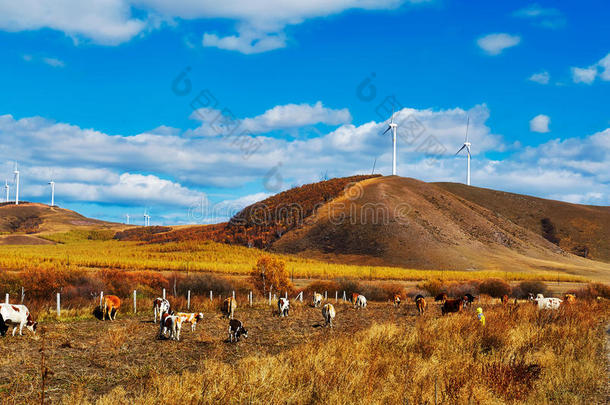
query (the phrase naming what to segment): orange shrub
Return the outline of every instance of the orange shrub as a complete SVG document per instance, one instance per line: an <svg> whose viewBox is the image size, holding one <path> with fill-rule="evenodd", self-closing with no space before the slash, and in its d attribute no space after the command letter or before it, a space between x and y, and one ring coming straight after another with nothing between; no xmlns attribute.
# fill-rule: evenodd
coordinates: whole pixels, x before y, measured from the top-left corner
<svg viewBox="0 0 610 405"><path fill-rule="evenodd" d="M284 261L269 255L263 255L258 260L256 264L253 268L250 274L250 280L255 288L262 294L265 295L270 291L282 292L285 291L291 292L293 290L293 286L289 278Z"/></svg>

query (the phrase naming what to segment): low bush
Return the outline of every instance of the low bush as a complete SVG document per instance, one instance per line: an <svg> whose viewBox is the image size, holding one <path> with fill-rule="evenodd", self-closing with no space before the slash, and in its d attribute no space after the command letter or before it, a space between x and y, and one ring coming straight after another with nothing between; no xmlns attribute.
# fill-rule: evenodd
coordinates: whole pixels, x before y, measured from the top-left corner
<svg viewBox="0 0 610 405"><path fill-rule="evenodd" d="M482 294L486 294L492 297L496 298L500 298L504 295L507 295L511 293L511 286L505 281L500 279L494 278L490 278L492 279L487 279L481 282L479 286L479 292Z"/></svg>

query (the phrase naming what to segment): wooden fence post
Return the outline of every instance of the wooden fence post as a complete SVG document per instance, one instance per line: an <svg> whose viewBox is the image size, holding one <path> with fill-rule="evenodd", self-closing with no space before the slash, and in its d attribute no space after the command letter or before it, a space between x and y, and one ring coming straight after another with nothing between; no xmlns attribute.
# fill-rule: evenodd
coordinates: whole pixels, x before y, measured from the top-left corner
<svg viewBox="0 0 610 405"><path fill-rule="evenodd" d="M346 297L346 293L344 289L343 294L343 300L346 301L347 300Z"/></svg>
<svg viewBox="0 0 610 405"><path fill-rule="evenodd" d="M9 293L6 293L5 299L5 303L8 304L9 304Z"/></svg>
<svg viewBox="0 0 610 405"><path fill-rule="evenodd" d="M232 298L235 299L235 292L233 289L232 294Z"/></svg>
<svg viewBox="0 0 610 405"><path fill-rule="evenodd" d="M335 301L337 304L338 300L338 291L336 291L335 296Z"/></svg>
<svg viewBox="0 0 610 405"><path fill-rule="evenodd" d="M57 317L59 318L61 314L60 303L60 293L57 293L56 297L57 303L57 309L56 307L57 313Z"/></svg>
<svg viewBox="0 0 610 405"><path fill-rule="evenodd" d="M302 304L303 300L303 291L301 291L300 296L300 301Z"/></svg>
<svg viewBox="0 0 610 405"><path fill-rule="evenodd" d="M100 302L99 306L101 310L102 309L103 303L103 298L104 294L102 290L100 293Z"/></svg>
<svg viewBox="0 0 610 405"><path fill-rule="evenodd" d="M135 289L133 292L133 312L134 314L137 313L137 293Z"/></svg>
<svg viewBox="0 0 610 405"><path fill-rule="evenodd" d="M211 289L209 295L210 301L214 300L213 299L213 293Z"/></svg>
<svg viewBox="0 0 610 405"><path fill-rule="evenodd" d="M164 287L162 293L162 298L165 299L166 299L166 290Z"/></svg>
<svg viewBox="0 0 610 405"><path fill-rule="evenodd" d="M288 299L288 293L286 290L285 295L285 299Z"/></svg>
<svg viewBox="0 0 610 405"><path fill-rule="evenodd" d="M191 291L189 289L187 292L187 310L190 310Z"/></svg>
<svg viewBox="0 0 610 405"><path fill-rule="evenodd" d="M24 287L21 287L21 304L25 303L24 302L25 296L25 292Z"/></svg>
<svg viewBox="0 0 610 405"><path fill-rule="evenodd" d="M271 290L269 293L269 305L271 305Z"/></svg>
<svg viewBox="0 0 610 405"><path fill-rule="evenodd" d="M249 293L249 303L250 307L252 306L253 302L253 293L251 290Z"/></svg>
<svg viewBox="0 0 610 405"><path fill-rule="evenodd" d="M327 291L325 291L324 298L326 301L327 299Z"/></svg>

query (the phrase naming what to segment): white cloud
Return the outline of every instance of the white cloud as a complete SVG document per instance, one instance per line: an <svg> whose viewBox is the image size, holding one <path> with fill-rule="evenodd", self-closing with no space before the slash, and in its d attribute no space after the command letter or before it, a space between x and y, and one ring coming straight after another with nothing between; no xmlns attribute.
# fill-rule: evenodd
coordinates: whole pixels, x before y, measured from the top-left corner
<svg viewBox="0 0 610 405"><path fill-rule="evenodd" d="M562 13L558 9L552 8L545 8L536 3L534 3L513 13L515 17L523 18L531 20L534 24L546 28L560 28L566 25L566 20Z"/></svg>
<svg viewBox="0 0 610 405"><path fill-rule="evenodd" d="M528 80L541 84L548 84L550 80L550 74L546 71L538 73L534 74L532 74L528 79Z"/></svg>
<svg viewBox="0 0 610 405"><path fill-rule="evenodd" d="M579 83L592 84L598 77L604 81L610 81L610 53L596 63L590 66L585 68L573 67L571 68L572 76L574 83Z"/></svg>
<svg viewBox="0 0 610 405"><path fill-rule="evenodd" d="M521 42L521 37L517 35L512 35L504 33L496 33L492 34L489 34L479 38L477 41L478 46L485 51L488 55L498 55L508 48L513 47L517 45Z"/></svg>
<svg viewBox="0 0 610 405"><path fill-rule="evenodd" d="M42 59L43 63L53 67L61 67L59 68L65 67L65 63L63 61L56 58L47 57L43 57Z"/></svg>
<svg viewBox="0 0 610 405"><path fill-rule="evenodd" d="M175 24L181 20L214 19L226 19L235 23L235 34L223 35L211 32L204 33L202 45L241 52L246 54L262 52L285 47L287 42L284 30L286 26L300 24L308 19L338 14L350 9L377 10L397 8L404 3L424 3L430 0L293 0L289 2L282 0L263 0L259 1L235 0L223 1L209 0L90 0L85 2L78 0L64 0L53 2L42 0L0 1L0 29L13 32L49 28L63 32L78 42L83 39L106 45L116 45L127 41L147 30L157 29L165 23Z"/></svg>
<svg viewBox="0 0 610 405"><path fill-rule="evenodd" d="M550 132L549 127L550 121L550 117L546 115L540 114L535 117L531 120L529 124L530 128L530 131L535 132L542 133L546 133Z"/></svg>

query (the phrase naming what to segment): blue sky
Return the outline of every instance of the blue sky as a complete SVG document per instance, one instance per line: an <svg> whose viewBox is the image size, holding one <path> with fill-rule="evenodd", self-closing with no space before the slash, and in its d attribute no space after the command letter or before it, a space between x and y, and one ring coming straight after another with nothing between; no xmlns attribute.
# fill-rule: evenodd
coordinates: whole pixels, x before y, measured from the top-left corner
<svg viewBox="0 0 610 405"><path fill-rule="evenodd" d="M601 1L565 2L533 2L354 0L332 1L233 1L91 0L85 6L74 0L51 6L41 0L0 3L0 84L3 91L0 100L0 174L12 181L14 161L18 161L22 179L21 199L48 203L50 178L56 182L56 203L97 218L120 221L127 212L140 223L145 208L151 213L153 224L200 223L223 219L248 203L288 187L330 177L370 172L376 158L377 173L391 173L391 138L382 135L394 103L400 123L398 174L428 181L465 181L465 158L453 156L463 143L467 116L471 125L473 185L580 203L610 205L610 169L610 36L607 29L610 7Z"/></svg>

